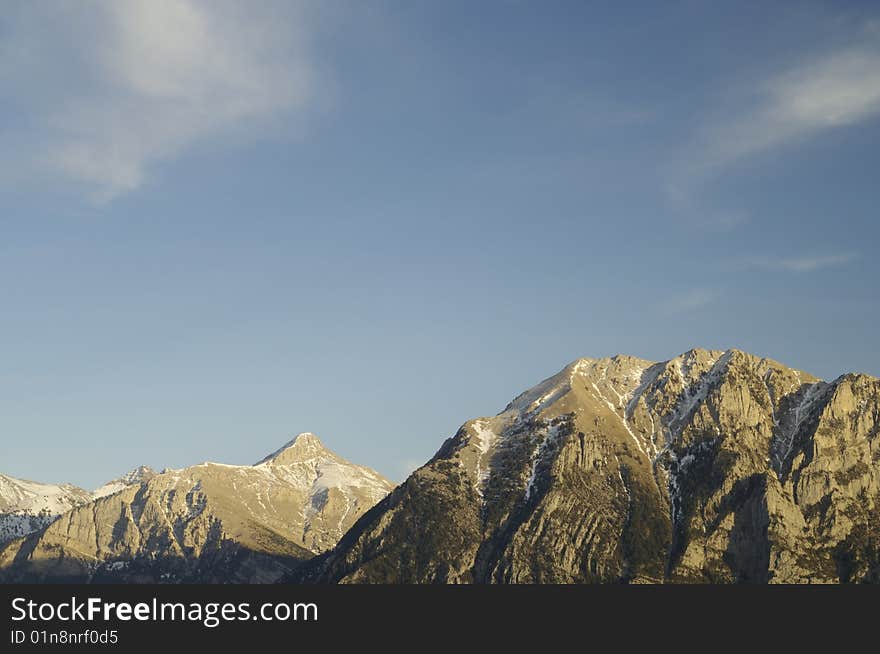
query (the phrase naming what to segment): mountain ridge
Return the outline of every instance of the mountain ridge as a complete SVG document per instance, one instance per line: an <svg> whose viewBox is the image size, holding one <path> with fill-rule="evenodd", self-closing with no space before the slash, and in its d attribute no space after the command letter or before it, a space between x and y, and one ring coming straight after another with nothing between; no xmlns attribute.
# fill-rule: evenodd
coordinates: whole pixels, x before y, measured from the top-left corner
<svg viewBox="0 0 880 654"><path fill-rule="evenodd" d="M140 465L119 477L106 483L91 492L91 499L98 499L119 491L130 485L138 484L151 478L158 473L148 466Z"/></svg>
<svg viewBox="0 0 880 654"><path fill-rule="evenodd" d="M142 471L143 480L69 511L34 534L0 547L0 579L17 580L383 583L880 583L880 379L861 373L846 373L830 381L738 349L712 350L696 348L660 363L626 355L578 359L515 397L498 414L470 419L398 487L370 469L350 463L327 449L315 435L305 431L250 467L207 462L178 470Z"/></svg>
<svg viewBox="0 0 880 654"><path fill-rule="evenodd" d="M49 484L0 474L0 544L38 530L49 524L61 514L88 501L91 496L88 491L70 484Z"/></svg>
<svg viewBox="0 0 880 654"><path fill-rule="evenodd" d="M253 466L209 462L140 476L140 480L68 511L36 533L0 547L0 577L13 580L110 581L232 581L263 582L276 580L301 562L332 546L356 518L394 487L392 483L370 469L350 463L324 447L314 434L302 435Z"/></svg>
<svg viewBox="0 0 880 654"><path fill-rule="evenodd" d="M880 380L851 372L828 382L770 359L737 350L691 350L666 361L654 362L624 355L599 359L581 358L514 398L498 415L466 421L430 460L356 523L335 549L301 569L296 580L329 582L480 583L679 582L805 582L877 581L880 576L878 518L880 499Z"/></svg>

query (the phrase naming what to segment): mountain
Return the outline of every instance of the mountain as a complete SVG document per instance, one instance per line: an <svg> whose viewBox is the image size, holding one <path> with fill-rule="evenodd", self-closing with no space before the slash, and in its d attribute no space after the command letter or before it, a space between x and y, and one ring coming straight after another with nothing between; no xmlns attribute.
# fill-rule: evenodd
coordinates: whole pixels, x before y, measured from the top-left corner
<svg viewBox="0 0 880 654"><path fill-rule="evenodd" d="M53 522L59 515L90 500L90 492L69 484L54 485L19 479L0 474L0 544L38 530Z"/></svg>
<svg viewBox="0 0 880 654"><path fill-rule="evenodd" d="M381 583L557 583L766 582L793 583L879 582L880 574L880 379L850 373L831 382L737 350L711 351L697 349L660 364L628 356L575 361L560 372L517 397L499 415L469 421L424 465L355 524L334 549L303 567L291 580L308 582Z"/></svg>
<svg viewBox="0 0 880 654"><path fill-rule="evenodd" d="M333 546L355 519L393 489L393 484L370 469L349 463L324 447L315 435L304 433L253 466L207 463L157 474L139 473L143 480L71 510L40 531L0 547L0 581L177 582L269 582L288 574L296 565Z"/></svg>
<svg viewBox="0 0 880 654"><path fill-rule="evenodd" d="M87 503L92 500L109 495L133 484L138 484L156 473L148 467L142 466L102 486L91 493L81 488L68 484L54 485L19 479L0 474L0 544L22 537L39 530L54 522L59 516L74 508Z"/></svg>
<svg viewBox="0 0 880 654"><path fill-rule="evenodd" d="M148 466L139 466L126 474L103 485L91 493L92 499L97 499L111 495L127 487L147 481L158 473Z"/></svg>

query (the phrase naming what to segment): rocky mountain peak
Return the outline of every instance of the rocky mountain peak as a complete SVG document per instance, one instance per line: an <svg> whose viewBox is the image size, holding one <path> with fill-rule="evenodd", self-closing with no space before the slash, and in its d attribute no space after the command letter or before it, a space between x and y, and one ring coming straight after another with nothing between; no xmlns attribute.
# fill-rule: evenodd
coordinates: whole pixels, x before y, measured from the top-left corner
<svg viewBox="0 0 880 654"><path fill-rule="evenodd" d="M142 483L155 477L158 473L148 466L142 465L137 467L125 474L113 480L94 490L91 495L93 499L102 498L117 492L129 486Z"/></svg>
<svg viewBox="0 0 880 654"><path fill-rule="evenodd" d="M142 480L146 477L151 476L156 474L156 471L149 466L142 465L137 467L122 477L124 479L130 481L138 481Z"/></svg>
<svg viewBox="0 0 880 654"><path fill-rule="evenodd" d="M767 358L732 349L722 351L696 348L659 363L625 355L580 359L516 397L499 415L467 421L427 464L414 472L367 520L359 521L337 548L304 577L323 581L563 583L604 582L812 582L880 581L880 437L880 380L863 375L844 375L830 383ZM415 524L424 527L416 536L406 526Z"/></svg>
<svg viewBox="0 0 880 654"><path fill-rule="evenodd" d="M327 449L316 435L310 432L303 432L263 459L255 465L271 464L280 465L287 465L301 462L319 457L328 457L335 458L334 454Z"/></svg>
<svg viewBox="0 0 880 654"><path fill-rule="evenodd" d="M0 548L0 579L152 581L245 581L250 583L276 581L305 560L332 547L361 515L392 491L394 484L373 470L348 462L327 449L314 434L304 432L255 465L233 465L209 462L155 474L146 465L97 490L89 502L41 524L28 541L17 539ZM19 528L12 536L24 535Z"/></svg>

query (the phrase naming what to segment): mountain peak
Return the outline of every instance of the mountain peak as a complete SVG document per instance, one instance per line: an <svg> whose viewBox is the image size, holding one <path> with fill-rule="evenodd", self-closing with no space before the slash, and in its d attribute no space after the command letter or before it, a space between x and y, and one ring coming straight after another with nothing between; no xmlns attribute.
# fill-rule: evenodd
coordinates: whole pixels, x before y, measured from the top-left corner
<svg viewBox="0 0 880 654"><path fill-rule="evenodd" d="M140 482L158 474L150 466L142 465L137 467L120 477L120 481L126 482L130 484Z"/></svg>
<svg viewBox="0 0 880 654"><path fill-rule="evenodd" d="M323 454L328 454L328 451L320 440L314 433L308 432L303 432L263 459L259 461L256 465L272 463L284 464L297 462Z"/></svg>
<svg viewBox="0 0 880 654"><path fill-rule="evenodd" d="M880 419L880 380L847 374L830 384L770 359L733 348L724 350L695 348L658 363L624 355L578 359L515 398L500 415L467 421L439 451L382 502L358 519L330 556L315 561L302 581L358 583L784 583L875 582L880 580L877 558L880 533L876 440ZM415 531L400 525L420 525Z"/></svg>
<svg viewBox="0 0 880 654"><path fill-rule="evenodd" d="M135 468L123 475L105 484L92 492L92 499L97 499L111 495L129 486L142 483L149 480L157 474L155 470L146 465L142 465Z"/></svg>

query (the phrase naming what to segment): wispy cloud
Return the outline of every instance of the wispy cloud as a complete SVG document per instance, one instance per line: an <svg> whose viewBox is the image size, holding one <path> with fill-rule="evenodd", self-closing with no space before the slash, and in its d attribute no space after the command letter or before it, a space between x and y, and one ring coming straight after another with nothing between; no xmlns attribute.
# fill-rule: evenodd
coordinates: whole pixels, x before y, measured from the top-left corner
<svg viewBox="0 0 880 654"><path fill-rule="evenodd" d="M760 269L784 271L796 273L806 273L825 268L846 265L858 259L858 255L854 253L835 253L822 255L791 257L755 257L748 259L744 262L744 267Z"/></svg>
<svg viewBox="0 0 880 654"><path fill-rule="evenodd" d="M696 310L712 303L719 297L716 291L708 289L694 289L669 298L664 305L665 310L671 313L676 313Z"/></svg>
<svg viewBox="0 0 880 654"><path fill-rule="evenodd" d="M729 229L748 221L748 211L743 209L723 210L707 207L703 194L704 187L732 165L746 161L753 157L816 138L835 129L855 126L880 116L880 22L861 23L846 44L802 54L800 63L768 71L765 75L725 93L725 109L708 113L697 121L692 140L679 154L680 159L670 167L665 183L666 197L672 209L703 227L719 230Z"/></svg>
<svg viewBox="0 0 880 654"><path fill-rule="evenodd" d="M177 156L197 143L305 106L312 94L312 68L306 50L303 3L172 0L89 0L75 3L18 3L8 15L8 39L4 42L0 70L0 96L20 112L16 136L0 133L0 137L15 144L16 153L7 151L3 158L29 159L42 170L83 186L95 199L105 201L140 187L154 165Z"/></svg>
<svg viewBox="0 0 880 654"><path fill-rule="evenodd" d="M743 105L736 108L736 115L721 116L705 129L706 163L711 166L722 165L753 154L804 140L830 129L854 125L880 114L880 34L869 25L863 28L855 43L810 57L806 63L795 66L757 82L751 97L744 100Z"/></svg>

